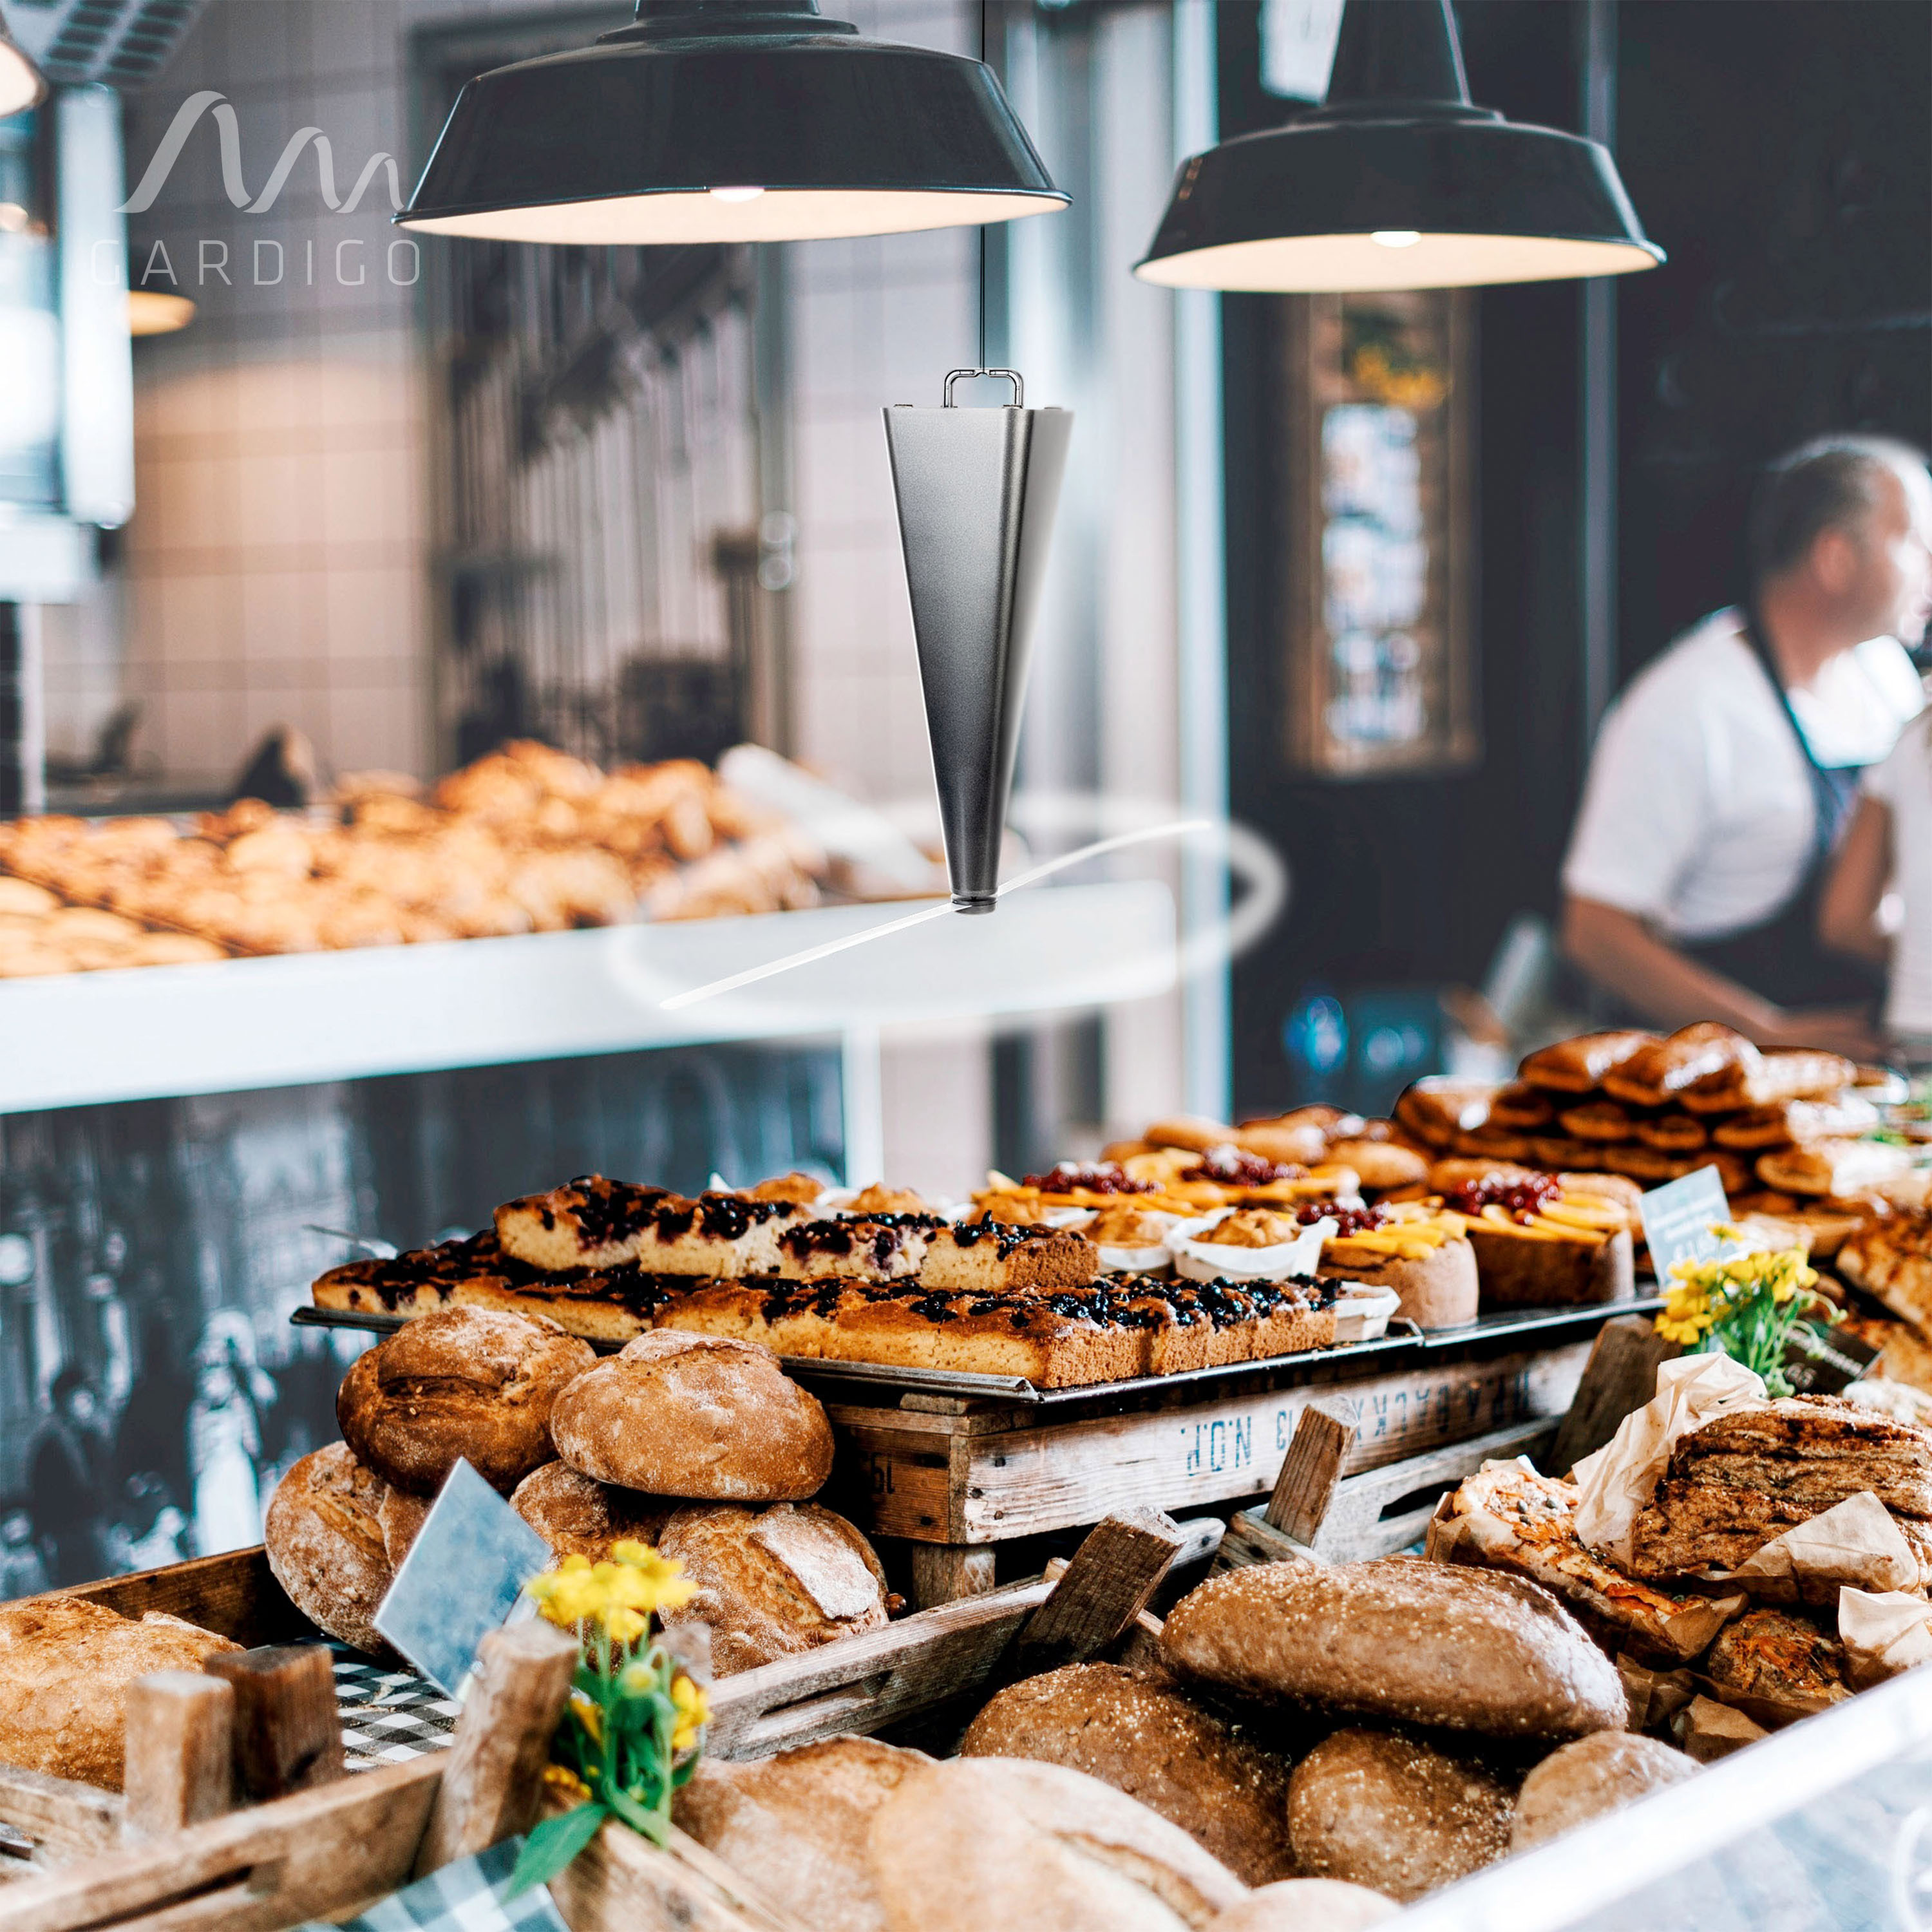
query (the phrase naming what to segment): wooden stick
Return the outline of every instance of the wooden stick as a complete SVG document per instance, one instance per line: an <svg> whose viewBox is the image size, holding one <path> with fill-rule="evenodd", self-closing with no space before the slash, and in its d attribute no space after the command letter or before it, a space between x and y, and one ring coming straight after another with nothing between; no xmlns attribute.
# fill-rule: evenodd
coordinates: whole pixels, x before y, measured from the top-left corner
<svg viewBox="0 0 1932 1932"><path fill-rule="evenodd" d="M233 1688L236 1780L239 1795L255 1803L325 1784L346 1774L331 1653L323 1645L269 1646L210 1657L203 1666L208 1673L226 1681Z"/></svg>
<svg viewBox="0 0 1932 1932"><path fill-rule="evenodd" d="M1613 1317L1600 1330L1550 1456L1550 1474L1565 1474L1576 1462L1609 1442L1624 1418L1650 1401L1655 1392L1657 1371L1661 1363L1681 1354L1681 1347L1659 1336L1650 1317L1629 1315Z"/></svg>
<svg viewBox="0 0 1932 1932"><path fill-rule="evenodd" d="M1334 1497L1357 1430L1352 1406L1332 1397L1312 1401L1301 1414L1264 1516L1271 1525L1300 1543L1312 1546Z"/></svg>
<svg viewBox="0 0 1932 1932"><path fill-rule="evenodd" d="M417 1877L528 1829L536 1816L542 1798L542 1773L568 1696L579 1648L574 1637L548 1624L533 1621L487 1634L478 1647L475 1678L446 1763L436 1800L414 1864Z"/></svg>
<svg viewBox="0 0 1932 1932"><path fill-rule="evenodd" d="M1090 1658L1118 1640L1144 1608L1190 1537L1164 1512L1141 1508L1108 1516L1089 1532L1047 1598L1023 1626L1016 1646L1015 1660L1022 1675L1030 1675Z"/></svg>
<svg viewBox="0 0 1932 1932"><path fill-rule="evenodd" d="M235 1692L228 1681L196 1670L153 1672L133 1682L126 1694L123 1839L131 1843L158 1838L230 1810L233 1804Z"/></svg>

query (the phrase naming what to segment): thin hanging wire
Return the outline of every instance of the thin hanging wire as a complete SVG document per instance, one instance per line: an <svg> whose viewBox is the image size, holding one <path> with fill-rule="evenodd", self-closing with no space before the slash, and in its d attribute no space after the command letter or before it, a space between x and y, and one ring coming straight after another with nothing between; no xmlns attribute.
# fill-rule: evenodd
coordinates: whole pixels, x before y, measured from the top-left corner
<svg viewBox="0 0 1932 1932"><path fill-rule="evenodd" d="M982 374L988 368L988 224L981 224L978 232L978 368ZM988 51L988 22L989 0L980 0L979 23L979 58L982 66L986 63Z"/></svg>

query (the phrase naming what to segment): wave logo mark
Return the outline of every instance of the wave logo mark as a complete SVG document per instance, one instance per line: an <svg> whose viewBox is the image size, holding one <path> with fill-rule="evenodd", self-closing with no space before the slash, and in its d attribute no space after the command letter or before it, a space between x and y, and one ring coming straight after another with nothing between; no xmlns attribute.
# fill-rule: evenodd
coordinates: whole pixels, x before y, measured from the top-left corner
<svg viewBox="0 0 1932 1932"><path fill-rule="evenodd" d="M134 191L118 212L139 214L153 207L191 134L205 115L212 116L218 131L224 190L234 207L254 215L272 210L306 148L314 145L322 199L332 212L353 214L379 172L384 172L392 208L398 212L404 206L396 160L386 152L373 154L365 163L345 200L337 194L332 146L322 129L304 126L290 137L260 193L251 200L243 174L240 129L235 108L220 92L204 89L188 97L181 104Z"/></svg>

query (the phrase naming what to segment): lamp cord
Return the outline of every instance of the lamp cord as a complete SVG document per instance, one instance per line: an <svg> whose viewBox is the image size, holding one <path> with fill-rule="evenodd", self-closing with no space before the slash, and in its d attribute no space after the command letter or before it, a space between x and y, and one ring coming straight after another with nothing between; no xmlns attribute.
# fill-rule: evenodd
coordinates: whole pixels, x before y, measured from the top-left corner
<svg viewBox="0 0 1932 1932"><path fill-rule="evenodd" d="M978 368L982 373L988 366L988 224L981 224L978 232ZM988 20L989 0L980 0L979 14L979 58L982 67L986 62L988 48Z"/></svg>

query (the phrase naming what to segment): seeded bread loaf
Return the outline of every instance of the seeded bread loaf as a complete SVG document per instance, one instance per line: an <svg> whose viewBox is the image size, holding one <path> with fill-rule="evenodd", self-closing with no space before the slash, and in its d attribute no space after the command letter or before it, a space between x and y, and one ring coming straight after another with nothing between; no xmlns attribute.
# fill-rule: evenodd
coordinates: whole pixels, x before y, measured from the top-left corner
<svg viewBox="0 0 1932 1932"><path fill-rule="evenodd" d="M1566 1744L1531 1770L1518 1795L1510 1830L1510 1850L1520 1852L1694 1775L1698 1767L1688 1756L1652 1738L1604 1731Z"/></svg>
<svg viewBox="0 0 1932 1932"><path fill-rule="evenodd" d="M716 1501L767 1502L802 1500L822 1487L830 1472L833 1441L822 1404L785 1376L772 1352L746 1342L662 1330L639 1337L577 1378L557 1398L550 1421L558 1454L579 1472L601 1481L668 1496Z"/></svg>
<svg viewBox="0 0 1932 1932"><path fill-rule="evenodd" d="M1018 1758L1064 1766L1110 1784L1176 1825L1250 1885L1264 1884L1294 1872L1285 1822L1288 1768L1286 1760L1256 1745L1183 1696L1108 1664L1070 1666L1024 1681L1000 1693L974 1718L960 1746L961 1756Z"/></svg>
<svg viewBox="0 0 1932 1932"><path fill-rule="evenodd" d="M1338 1732L1318 1745L1296 1767L1291 1783L1287 1817L1294 1856L1305 1874L1357 1883L1406 1903L1499 1859L1509 1851L1512 1801L1509 1786L1480 1764L1449 1756L1410 1737L1352 1728Z"/></svg>
<svg viewBox="0 0 1932 1932"><path fill-rule="evenodd" d="M134 1679L155 1671L199 1670L208 1655L241 1650L240 1644L157 1611L131 1619L82 1598L52 1594L0 1605L0 1764L78 1780L116 1791L122 1786L125 1691Z"/></svg>
<svg viewBox="0 0 1932 1932"><path fill-rule="evenodd" d="M1616 1667L1548 1590L1515 1576L1397 1557L1326 1567L1288 1562L1252 1566L1210 1579L1181 1600L1165 1622L1160 1642L1162 1657L1181 1674L1246 1692L1286 1698L1326 1712L1498 1736L1562 1738L1626 1726L1628 1705Z"/></svg>
<svg viewBox="0 0 1932 1932"><path fill-rule="evenodd" d="M332 1444L301 1459L285 1474L272 1496L265 1519L264 1538L271 1572L298 1609L325 1633L374 1656L392 1654L371 1622L393 1578L380 1515L388 1486L343 1444Z"/></svg>
<svg viewBox="0 0 1932 1932"><path fill-rule="evenodd" d="M438 1490L458 1459L467 1460L488 1482L507 1493L533 1468L554 1458L549 1426L552 1404L563 1387L592 1366L596 1358L589 1345L543 1316L460 1307L420 1318L356 1360L339 1390L336 1414L345 1440L364 1463L394 1486L426 1494Z"/></svg>

